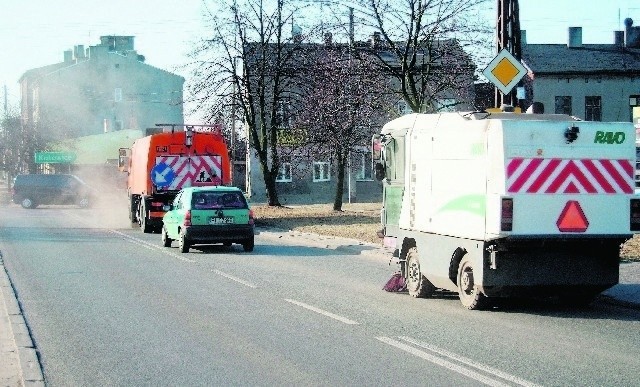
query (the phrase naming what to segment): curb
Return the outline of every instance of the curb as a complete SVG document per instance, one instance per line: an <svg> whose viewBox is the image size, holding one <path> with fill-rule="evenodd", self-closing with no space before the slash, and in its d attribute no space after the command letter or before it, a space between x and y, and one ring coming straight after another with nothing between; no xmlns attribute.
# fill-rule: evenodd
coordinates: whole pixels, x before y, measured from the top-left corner
<svg viewBox="0 0 640 387"><path fill-rule="evenodd" d="M23 386L45 386L44 379L40 363L37 355L37 351L34 345L28 328L4 264L0 255L0 295L2 299L2 303L9 317L9 334L14 337L14 343L17 349L19 361L19 375Z"/></svg>

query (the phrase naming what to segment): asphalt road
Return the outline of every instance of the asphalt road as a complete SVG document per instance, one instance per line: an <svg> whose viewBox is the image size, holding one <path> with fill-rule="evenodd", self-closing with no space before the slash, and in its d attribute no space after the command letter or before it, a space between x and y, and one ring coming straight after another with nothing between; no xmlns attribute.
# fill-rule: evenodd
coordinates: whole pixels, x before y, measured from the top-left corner
<svg viewBox="0 0 640 387"><path fill-rule="evenodd" d="M324 385L578 385L637 386L640 367L640 311L621 308L598 302L588 309L575 309L534 301L511 303L490 311L466 311L454 295L445 294L433 299L414 299L403 293L388 293L381 290L393 269L383 257L324 248L320 242L267 231L257 235L255 252L243 253L241 246L193 248L189 254L179 254L177 247L161 248L160 234L145 234L129 226L124 210L116 206L85 210L68 207L44 207L33 210L0 206L0 251L22 307L38 353L48 386L92 385Z"/></svg>

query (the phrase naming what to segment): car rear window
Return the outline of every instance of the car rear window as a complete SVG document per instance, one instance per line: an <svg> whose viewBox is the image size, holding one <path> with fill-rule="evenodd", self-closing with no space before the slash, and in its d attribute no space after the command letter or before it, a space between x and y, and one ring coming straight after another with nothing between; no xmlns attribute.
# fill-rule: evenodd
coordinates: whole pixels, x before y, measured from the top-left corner
<svg viewBox="0 0 640 387"><path fill-rule="evenodd" d="M248 208L247 203L242 193L238 192L194 192L192 196L192 208L197 209L244 209Z"/></svg>

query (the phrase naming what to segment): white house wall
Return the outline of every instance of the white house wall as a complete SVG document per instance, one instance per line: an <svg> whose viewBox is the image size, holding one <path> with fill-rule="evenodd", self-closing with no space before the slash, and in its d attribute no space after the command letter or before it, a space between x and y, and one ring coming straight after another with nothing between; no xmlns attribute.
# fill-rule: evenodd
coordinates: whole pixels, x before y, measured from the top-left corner
<svg viewBox="0 0 640 387"><path fill-rule="evenodd" d="M563 75L551 76L536 74L533 84L533 99L543 103L545 107L545 113L555 113L555 96L572 96L572 115L584 120L585 114L585 96L601 96L602 106L602 121L630 122L631 118L631 109L629 105L629 95L640 94L640 77L598 76L590 76L570 77Z"/></svg>

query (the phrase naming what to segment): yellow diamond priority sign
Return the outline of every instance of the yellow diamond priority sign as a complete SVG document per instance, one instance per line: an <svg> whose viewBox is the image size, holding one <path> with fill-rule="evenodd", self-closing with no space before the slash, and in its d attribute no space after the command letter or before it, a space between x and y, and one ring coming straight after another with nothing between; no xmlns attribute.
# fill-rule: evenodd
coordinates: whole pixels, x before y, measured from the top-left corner
<svg viewBox="0 0 640 387"><path fill-rule="evenodd" d="M504 94L508 94L517 84L527 72L523 65L504 48L489 64L483 71L483 75L490 81Z"/></svg>

